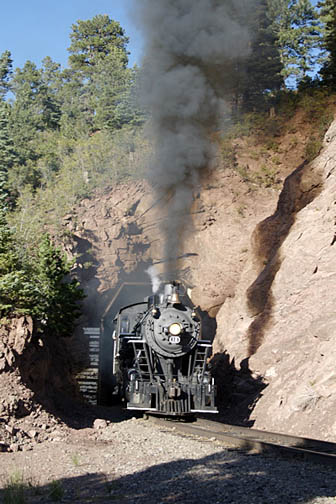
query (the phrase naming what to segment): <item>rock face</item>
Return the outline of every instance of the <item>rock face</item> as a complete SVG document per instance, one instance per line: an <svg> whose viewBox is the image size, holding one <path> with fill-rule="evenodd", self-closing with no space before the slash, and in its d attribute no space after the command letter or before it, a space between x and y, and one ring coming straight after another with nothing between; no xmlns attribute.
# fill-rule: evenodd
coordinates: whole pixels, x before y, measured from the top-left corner
<svg viewBox="0 0 336 504"><path fill-rule="evenodd" d="M47 337L41 332L37 332L30 317L23 316L16 318L12 318L1 324L0 331L0 417L23 417L34 411L38 404L36 400L42 402L46 408L52 410L56 403L61 405L63 396L76 397L76 385L72 377L71 363L65 349L65 341L55 340L51 336Z"/></svg>
<svg viewBox="0 0 336 504"><path fill-rule="evenodd" d="M264 377L266 386L250 417L255 421L254 427L336 441L336 425L334 413L336 406L336 377L335 360L336 316L334 306L334 294L336 287L335 252L336 240L336 126L335 121L326 135L322 153L309 165L302 165L286 179L275 213L260 223L253 233L251 255L243 272L234 297L226 300L217 317L218 327L215 348L217 352L226 351L236 363L244 362L254 374Z"/></svg>
<svg viewBox="0 0 336 504"><path fill-rule="evenodd" d="M258 155L241 155L239 166L245 166L244 171L223 167L220 163L195 198L192 210L192 224L184 236L183 257L179 262L176 276L192 286L192 301L209 314L212 324L205 325L208 334L217 329L214 345L216 373L220 380L219 395L228 408L225 413L232 420L247 421L256 427L320 438L336 439L336 425L333 415L336 398L336 373L334 369L336 320L333 304L334 283L336 279L334 260L336 241L335 166L336 154L336 126L334 122L327 134L321 155L312 164L304 163L304 143L288 136L278 140L277 172L264 173L258 164ZM145 271L149 265L161 262L163 245L161 229L165 213L162 201L154 201L147 183L131 181L117 186L82 202L75 215L65 219L65 225L72 234L67 251L77 256L77 270L88 295L82 325L98 326L121 282L149 281ZM308 124L304 117L297 127L301 133ZM272 161L266 151L266 162Z"/></svg>
<svg viewBox="0 0 336 504"><path fill-rule="evenodd" d="M99 325L102 316L111 299L122 282L150 282L146 270L151 264L156 264L160 272L163 243L161 230L164 213L162 202L153 200L152 192L145 182L130 183L119 185L112 190L98 195L96 199L82 201L75 216L66 220L65 225L73 235L67 246L67 252L77 256L77 271L88 296L85 307L85 318L82 324ZM233 295L235 287L247 258L250 245L250 229L271 212L278 196L278 190L271 188L265 191L258 188L253 191L244 186L238 199L236 188L241 186L240 177L231 170L215 172L208 184L195 199L192 211L193 220L190 230L186 230L183 243L182 258L179 262L175 277L186 281L187 285L193 287L192 296L194 302L214 317L226 298Z"/></svg>

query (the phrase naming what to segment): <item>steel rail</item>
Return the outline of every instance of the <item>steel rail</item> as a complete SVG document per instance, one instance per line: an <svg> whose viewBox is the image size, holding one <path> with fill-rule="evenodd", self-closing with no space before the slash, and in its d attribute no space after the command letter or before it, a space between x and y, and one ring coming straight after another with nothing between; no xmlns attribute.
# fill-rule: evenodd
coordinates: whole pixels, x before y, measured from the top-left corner
<svg viewBox="0 0 336 504"><path fill-rule="evenodd" d="M222 443L227 447L260 454L267 453L281 454L286 456L293 457L320 464L336 466L336 443L327 442L315 439L294 436L236 426L229 425L214 421L210 421L199 419L193 423L176 422L170 422L169 420L149 414L148 417L152 422L167 428L174 428L174 432L184 435L192 435Z"/></svg>

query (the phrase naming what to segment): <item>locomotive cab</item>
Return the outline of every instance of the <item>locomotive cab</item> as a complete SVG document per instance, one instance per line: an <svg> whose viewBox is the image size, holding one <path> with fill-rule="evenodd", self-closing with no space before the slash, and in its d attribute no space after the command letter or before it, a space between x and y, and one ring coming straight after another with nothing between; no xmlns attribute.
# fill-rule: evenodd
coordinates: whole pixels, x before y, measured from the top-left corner
<svg viewBox="0 0 336 504"><path fill-rule="evenodd" d="M201 328L201 321L196 309L181 301L179 285L175 283L165 285L163 292L149 297L146 303L139 303L122 308L116 318L115 340L113 362L113 371L119 395L127 401L127 409L153 411L168 415L186 415L198 412L217 412L215 405L215 385L206 364L211 354L212 348L210 341L202 339Z"/></svg>

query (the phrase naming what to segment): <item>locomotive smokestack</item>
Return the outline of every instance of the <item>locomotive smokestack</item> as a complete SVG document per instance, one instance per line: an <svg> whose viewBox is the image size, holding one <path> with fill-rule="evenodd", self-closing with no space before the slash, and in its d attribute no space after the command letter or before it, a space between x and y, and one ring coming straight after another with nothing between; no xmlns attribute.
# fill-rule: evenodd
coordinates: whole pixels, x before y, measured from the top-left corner
<svg viewBox="0 0 336 504"><path fill-rule="evenodd" d="M247 55L249 48L249 36L246 29L242 28L237 21L243 12L245 18L259 0L154 0L144 0L134 3L135 14L142 27L145 39L145 57L143 67L142 91L143 105L151 114L149 129L150 138L154 143L154 153L148 167L148 178L161 200L161 206L166 207L167 217L159 227L164 234L163 253L168 264L175 261L181 252L181 240L187 230L191 230L190 213L194 193L213 164L214 149L209 137L217 128L220 120L226 114L226 106L222 98L226 83L230 78L230 68L233 58Z"/></svg>

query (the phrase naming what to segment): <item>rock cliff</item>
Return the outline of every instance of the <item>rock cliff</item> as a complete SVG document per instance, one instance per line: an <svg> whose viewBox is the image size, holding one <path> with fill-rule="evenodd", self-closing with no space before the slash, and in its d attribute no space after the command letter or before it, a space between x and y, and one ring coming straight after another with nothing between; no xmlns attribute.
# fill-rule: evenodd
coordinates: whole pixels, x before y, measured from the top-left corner
<svg viewBox="0 0 336 504"><path fill-rule="evenodd" d="M217 352L226 351L237 363L244 362L254 374L263 377L267 386L252 412L251 419L255 420L254 427L336 441L336 424L334 414L336 403L335 339L336 335L336 317L334 307L334 293L336 286L335 252L336 232L336 125L334 121L326 135L322 152L312 163L301 165L286 179L274 214L262 221L253 232L251 254L243 272L234 297L226 300L217 317L218 327L215 348Z"/></svg>
<svg viewBox="0 0 336 504"><path fill-rule="evenodd" d="M256 427L321 438L336 439L336 425L332 414L336 398L336 374L334 370L334 335L336 323L333 307L335 228L336 217L335 190L336 124L327 132L322 153L310 164L304 161L305 143L311 134L306 118L302 115L288 129L289 133L276 140L276 161L269 153L248 141L237 140L235 147L235 167L227 167L219 157L217 167L194 198L191 228L185 231L184 247L176 276L185 280L192 288L192 300L211 316L205 329L213 334L217 326L214 350L217 355L217 372L220 379L220 398L224 400L224 415L233 420L248 421ZM105 190L94 198L82 201L75 214L65 219L65 225L72 235L67 246L68 253L77 254L77 270L88 295L82 325L100 325L102 316L122 281L148 281L145 271L153 263L161 267L162 248L161 225L166 216L163 201L153 201L150 187L143 181L131 181ZM260 169L263 156L267 167Z"/></svg>

